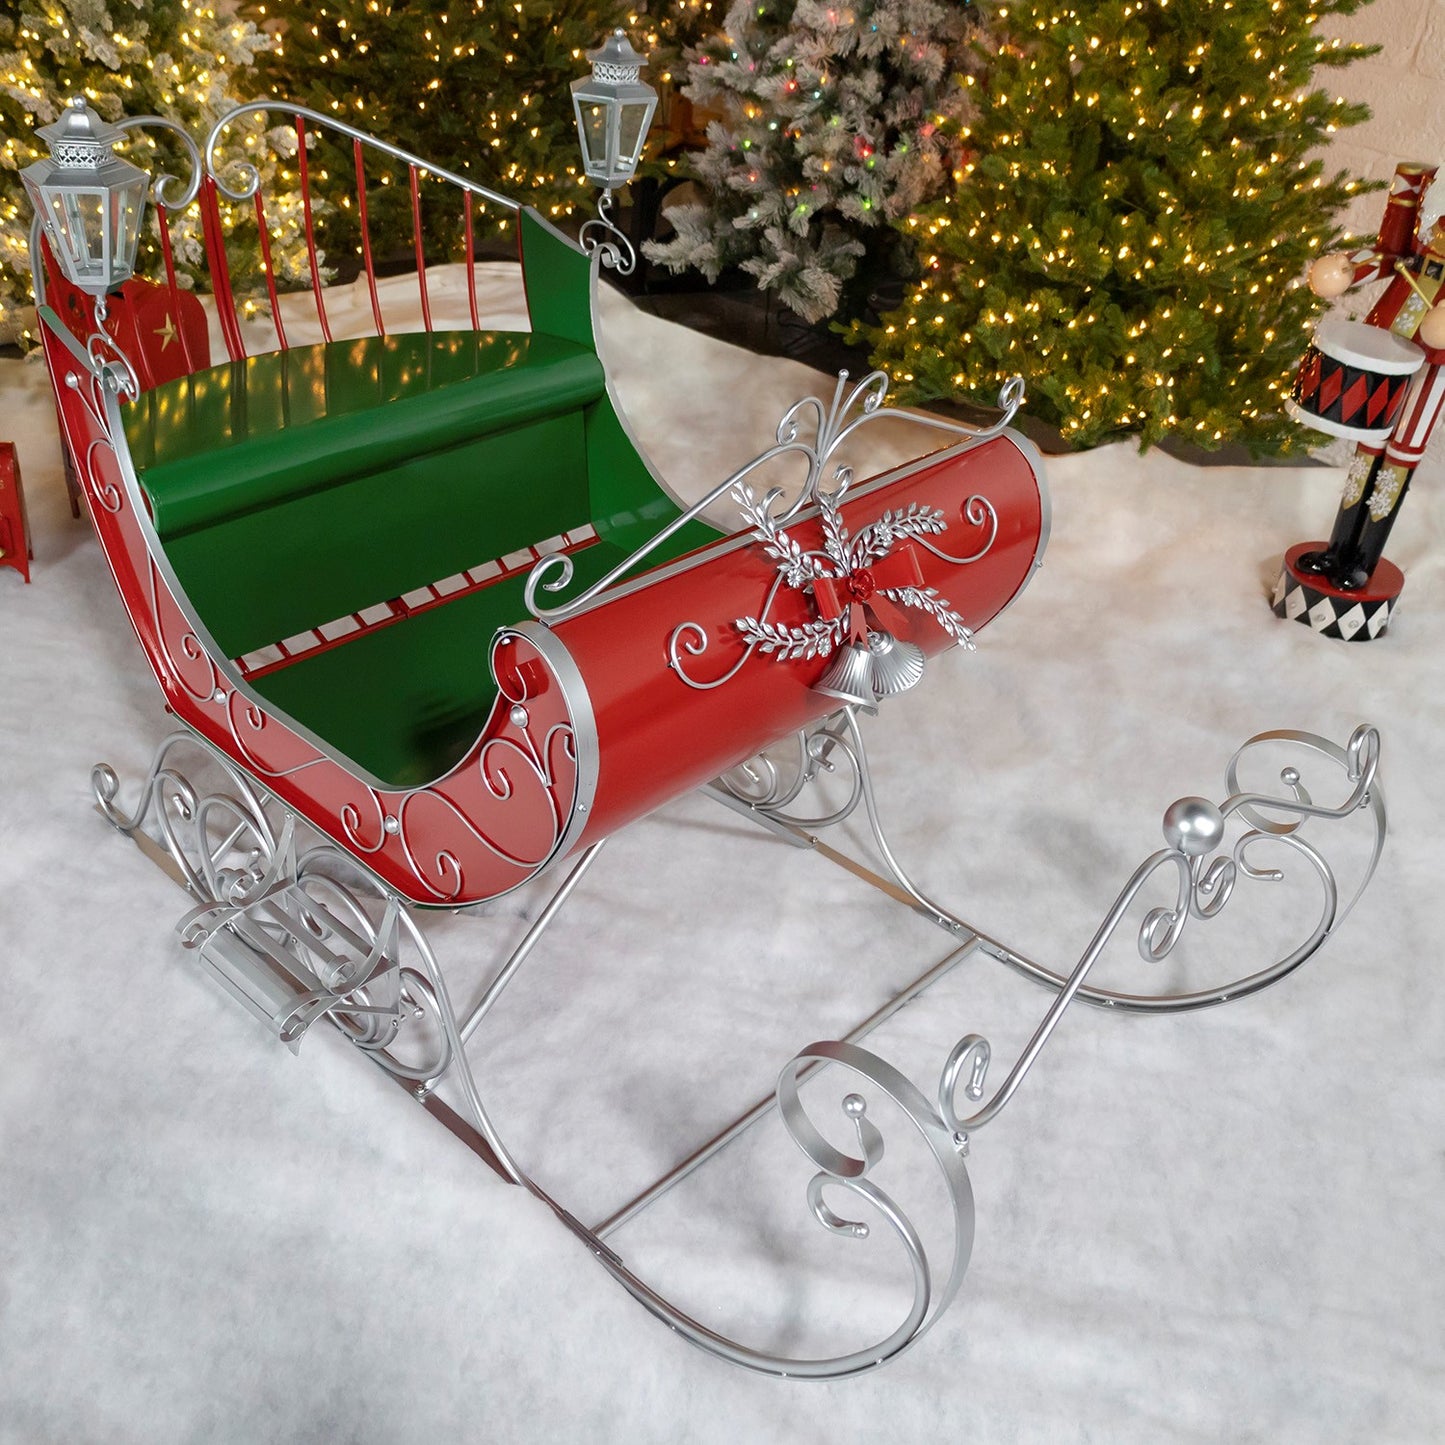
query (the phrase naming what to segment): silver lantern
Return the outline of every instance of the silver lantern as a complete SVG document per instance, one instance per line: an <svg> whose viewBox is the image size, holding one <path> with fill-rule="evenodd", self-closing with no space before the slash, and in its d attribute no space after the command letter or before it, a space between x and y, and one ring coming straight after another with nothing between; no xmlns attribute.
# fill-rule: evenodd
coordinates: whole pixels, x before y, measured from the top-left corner
<svg viewBox="0 0 1445 1445"><path fill-rule="evenodd" d="M80 96L70 101L59 121L36 132L51 154L23 169L21 176L55 256L72 284L99 298L123 283L133 272L149 181L147 172L113 154L112 147L125 133L121 128L107 123Z"/></svg>
<svg viewBox="0 0 1445 1445"><path fill-rule="evenodd" d="M626 184L634 176L657 102L657 92L638 77L646 59L634 50L625 32L619 28L597 49L586 55L592 66L591 76L572 82L571 90L587 178L608 192Z"/></svg>

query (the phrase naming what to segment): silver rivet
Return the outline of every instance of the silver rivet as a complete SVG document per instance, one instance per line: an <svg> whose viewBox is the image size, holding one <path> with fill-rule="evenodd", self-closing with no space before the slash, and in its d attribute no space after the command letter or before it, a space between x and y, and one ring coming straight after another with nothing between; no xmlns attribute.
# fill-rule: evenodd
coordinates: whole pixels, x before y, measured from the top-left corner
<svg viewBox="0 0 1445 1445"><path fill-rule="evenodd" d="M509 716L512 723L519 728L525 728L529 722L529 714L527 710L522 704L518 703L511 707Z"/></svg>
<svg viewBox="0 0 1445 1445"><path fill-rule="evenodd" d="M394 835L399 832L400 825L398 819L394 816L388 815L384 817L383 824L384 831L388 834Z"/></svg>

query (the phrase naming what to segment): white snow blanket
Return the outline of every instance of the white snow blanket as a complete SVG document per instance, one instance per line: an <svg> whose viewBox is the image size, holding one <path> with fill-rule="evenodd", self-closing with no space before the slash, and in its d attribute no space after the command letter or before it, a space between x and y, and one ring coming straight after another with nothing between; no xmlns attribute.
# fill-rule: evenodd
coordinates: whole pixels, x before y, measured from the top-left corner
<svg viewBox="0 0 1445 1445"><path fill-rule="evenodd" d="M7 1025L0 1067L0 1441L688 1441L1426 1441L1445 1419L1445 992L1439 956L1445 808L1445 479L1438 454L1421 469L1389 550L1409 579L1398 619L1382 641L1346 645L1271 616L1267 597L1286 546L1329 530L1342 474L1331 468L1198 468L1123 445L1049 461L1054 533L1040 574L1010 611L867 726L886 823L921 884L969 919L1066 971L1134 865L1159 845L1162 808L1184 793L1224 797L1224 762L1251 733L1288 726L1343 740L1362 719L1381 727L1392 831L1379 877L1336 939L1277 988L1217 1010L1149 1019L1073 1007L1014 1100L973 1142L978 1238L961 1297L937 1326L886 1371L813 1387L747 1375L696 1352L637 1307L537 1201L505 1185L328 1029L317 1028L294 1059L200 973L171 930L187 899L92 810L88 772L102 758L133 783L168 724L88 526L67 515L49 385L40 364L0 362L0 436L18 443L35 538L34 585L0 569L0 918ZM694 796L615 838L475 1042L481 1086L521 1161L582 1218L598 1219L771 1088L782 1063L811 1040L837 1037L949 949L948 936L825 862ZM906 1270L882 1230L864 1244L827 1237L806 1212L807 1165L772 1118L611 1242L711 1325L778 1349L844 1349L891 1328L905 1306ZM761 358L644 315L608 291L604 335L630 420L672 487L695 498L768 442L787 404L830 383L795 363ZM931 1092L949 1047L970 1030L992 1038L997 1083L1048 1005L1047 992L977 957L878 1031L869 1044ZM464 1003L546 897L535 886L436 929ZM1269 961L1242 902L1244 926L1197 924L1158 977L1219 979ZM482 268L486 322L523 325L515 267ZM416 315L414 278L385 283L390 325ZM339 332L368 309L360 290L331 296ZM460 322L454 278L438 278L434 306Z"/></svg>

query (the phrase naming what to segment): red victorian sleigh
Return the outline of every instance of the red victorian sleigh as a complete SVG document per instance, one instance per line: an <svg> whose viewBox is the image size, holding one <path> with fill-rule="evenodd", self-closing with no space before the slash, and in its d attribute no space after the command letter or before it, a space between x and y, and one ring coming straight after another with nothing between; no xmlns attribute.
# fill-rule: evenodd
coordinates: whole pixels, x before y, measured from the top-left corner
<svg viewBox="0 0 1445 1445"><path fill-rule="evenodd" d="M159 848L194 897L179 931L196 959L290 1046L325 1018L448 1124L504 1177L533 1190L635 1296L693 1342L741 1365L781 1375L839 1377L880 1365L914 1341L956 1294L973 1244L973 1204L964 1159L970 1137L1005 1106L1072 999L1138 1012L1199 1008L1256 990L1291 972L1332 932L1350 905L1303 825L1360 813L1374 828L1362 889L1384 835L1375 732L1361 727L1344 748L1303 733L1264 734L1231 762L1224 803L1184 798L1165 814L1165 847L1141 864L1072 971L1042 966L921 894L883 834L858 718L918 681L929 654L964 645L1017 597L1040 562L1050 519L1037 452L1008 427L1023 388L1006 388L1001 421L982 430L887 407L881 373L792 405L758 455L691 506L674 497L633 440L596 341L598 268L627 263L616 232L575 241L507 198L302 107L242 106L198 146L182 135L190 177L111 175L113 145L154 117L108 127L79 102L46 134L55 161L34 166L36 296L67 449L140 646L181 729L164 740L138 801L123 810L114 772L96 768L96 794L111 823ZM793 842L839 857L818 835L862 808L878 857L851 870L949 932L954 950L840 1041L811 1044L787 1064L774 1094L605 1221L585 1225L527 1176L492 1122L467 1056L468 1043L610 834L697 788ZM635 1275L606 1239L773 1106L816 1170L806 1194L819 1223L845 1238L867 1233L825 1197L871 1214L901 1245L912 1280L897 1328L856 1348L803 1358L738 1343L688 1315ZM1318 881L1322 903L1305 940L1268 967L1212 989L1124 993L1091 986L1086 977L1144 882L1162 869L1174 884L1138 932L1144 958L1162 960L1191 920L1216 916L1241 880L1277 876L1251 859L1271 843ZM951 1051L932 1099L858 1042L868 1030L974 951L997 957L1055 994L1032 1039L985 1104L961 1118L957 1095L983 1100L990 1045L970 1034ZM419 922L424 910L479 906L548 871L559 885L467 1010L458 1009ZM291 345L270 246L278 208L250 162L226 163L226 146L261 115L293 137L309 286L320 343ZM881 1110L900 1110L941 1172L952 1232L940 1262L878 1179ZM394 181L410 193L422 332L389 331L368 235L368 196ZM532 329L489 332L478 315L473 218L477 206L513 216ZM370 334L334 336L312 218L341 203L358 218ZM440 194L459 210L470 327L435 327L419 219ZM855 480L846 459L856 433L885 415L917 429L919 456L884 475ZM1273 790L1240 783L1240 755L1284 747L1338 774L1325 804L1290 764ZM213 354L207 312L177 281L172 240L179 222L202 232L221 350ZM849 1147L834 1146L804 1108L801 1082L829 1062L851 1081L841 1106ZM315 194L308 150L322 131L354 161L343 201ZM149 187L164 272L158 280L126 279ZM262 290L248 303L231 282L246 245ZM741 527L725 534L706 520L726 501ZM824 776L843 781L841 794L815 803Z"/></svg>

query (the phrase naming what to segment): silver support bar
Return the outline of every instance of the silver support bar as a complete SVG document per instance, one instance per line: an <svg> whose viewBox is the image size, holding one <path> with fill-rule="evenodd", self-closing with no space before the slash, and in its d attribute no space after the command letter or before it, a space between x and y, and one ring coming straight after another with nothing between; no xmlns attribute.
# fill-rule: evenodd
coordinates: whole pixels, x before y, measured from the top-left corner
<svg viewBox="0 0 1445 1445"><path fill-rule="evenodd" d="M564 881L530 927L516 948L498 972L460 1028L460 1039L464 1045L483 1020L503 990L530 953L605 845L605 838L583 852Z"/></svg>
<svg viewBox="0 0 1445 1445"><path fill-rule="evenodd" d="M592 1229L591 1234L603 1239L627 1223L700 1167L777 1106L778 1098L776 1092L764 1098L643 1192ZM976 934L951 952L899 992L845 1036L843 1043L857 1043L949 972L978 947L980 940ZM799 1083L824 1066L822 1061L816 1061L798 1070L797 1078Z"/></svg>

